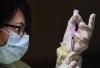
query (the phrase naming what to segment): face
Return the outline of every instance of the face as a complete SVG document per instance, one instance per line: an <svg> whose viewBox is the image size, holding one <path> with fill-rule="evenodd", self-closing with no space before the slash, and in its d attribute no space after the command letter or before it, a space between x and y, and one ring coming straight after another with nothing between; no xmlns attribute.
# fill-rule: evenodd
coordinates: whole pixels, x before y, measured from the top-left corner
<svg viewBox="0 0 100 68"><path fill-rule="evenodd" d="M12 31L20 35L24 34L23 33L23 31L26 25L25 23L25 19L23 14L21 10L18 10L14 17L10 20L7 24L15 26L18 26L16 28L8 26L4 26L2 29L6 31L6 32L5 32L1 30L0 33L0 47L5 45L8 39L9 35L8 32L9 33ZM6 33L7 31L8 33ZM20 28L17 28L18 27ZM20 31L20 32L19 33L19 31Z"/></svg>

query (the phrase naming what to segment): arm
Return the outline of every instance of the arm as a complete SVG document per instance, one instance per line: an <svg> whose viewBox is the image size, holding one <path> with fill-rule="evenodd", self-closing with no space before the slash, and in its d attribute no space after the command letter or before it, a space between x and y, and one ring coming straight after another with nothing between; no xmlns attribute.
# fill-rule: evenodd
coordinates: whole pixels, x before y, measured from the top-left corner
<svg viewBox="0 0 100 68"><path fill-rule="evenodd" d="M71 60L72 61L76 61L77 62L77 66L74 68L81 68L82 60L80 54L85 50L88 48L88 43L92 35L92 34L94 27L95 18L95 14L91 14L90 16L88 25L84 23L82 17L79 15L78 10L75 10L73 14L73 15L68 22L68 25L64 35L63 42L61 44L61 48L60 46L57 50L57 59L56 68L63 68L63 66L64 64L68 66L70 66L65 68L72 68L74 67L70 67ZM76 24L78 24L78 28L76 32L75 30ZM66 64L67 60L70 61L68 64ZM72 36L73 38L73 47L72 44ZM73 65L75 65L74 63Z"/></svg>

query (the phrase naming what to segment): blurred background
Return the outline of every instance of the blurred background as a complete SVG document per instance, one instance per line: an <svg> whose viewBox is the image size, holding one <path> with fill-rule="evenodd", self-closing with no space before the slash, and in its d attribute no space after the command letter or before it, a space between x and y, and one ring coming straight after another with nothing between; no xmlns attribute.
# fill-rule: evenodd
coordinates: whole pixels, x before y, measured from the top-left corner
<svg viewBox="0 0 100 68"><path fill-rule="evenodd" d="M95 13L96 15L96 20L94 32L89 44L89 48L85 51L82 54L83 59L83 63L82 68L100 68L100 62L99 64L100 58L100 18L100 4L99 0L27 0L29 4L32 14L32 19L33 19L31 32L30 41L30 46L28 51L25 56L21 59L31 66L33 67L31 68L55 68L56 60L56 47L57 49L60 45L59 43L62 41L63 37L65 31L67 26L67 22L72 15L74 9L77 9L81 12L79 12L82 17L84 21L84 22L88 23L88 19L91 13Z"/></svg>

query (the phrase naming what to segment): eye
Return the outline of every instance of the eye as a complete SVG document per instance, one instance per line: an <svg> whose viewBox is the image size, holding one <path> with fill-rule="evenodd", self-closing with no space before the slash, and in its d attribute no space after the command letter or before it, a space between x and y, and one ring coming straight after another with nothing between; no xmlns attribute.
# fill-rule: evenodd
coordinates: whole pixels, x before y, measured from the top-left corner
<svg viewBox="0 0 100 68"><path fill-rule="evenodd" d="M20 28L15 28L16 31L20 30L18 29Z"/></svg>
<svg viewBox="0 0 100 68"><path fill-rule="evenodd" d="M22 33L24 31L24 27L22 26L16 26L16 28L15 29L18 34Z"/></svg>
<svg viewBox="0 0 100 68"><path fill-rule="evenodd" d="M15 28L16 32L19 33L19 28Z"/></svg>

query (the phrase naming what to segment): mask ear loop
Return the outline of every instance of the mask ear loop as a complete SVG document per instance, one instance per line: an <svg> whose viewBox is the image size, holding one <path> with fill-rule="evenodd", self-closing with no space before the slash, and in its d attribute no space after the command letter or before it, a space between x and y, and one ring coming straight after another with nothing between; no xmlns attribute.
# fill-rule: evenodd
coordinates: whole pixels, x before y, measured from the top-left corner
<svg viewBox="0 0 100 68"><path fill-rule="evenodd" d="M8 34L10 34L10 33L3 29L0 29L2 31Z"/></svg>

